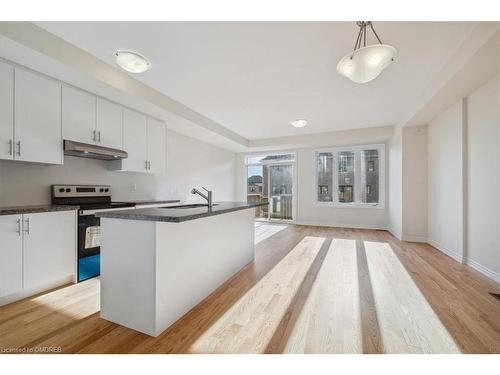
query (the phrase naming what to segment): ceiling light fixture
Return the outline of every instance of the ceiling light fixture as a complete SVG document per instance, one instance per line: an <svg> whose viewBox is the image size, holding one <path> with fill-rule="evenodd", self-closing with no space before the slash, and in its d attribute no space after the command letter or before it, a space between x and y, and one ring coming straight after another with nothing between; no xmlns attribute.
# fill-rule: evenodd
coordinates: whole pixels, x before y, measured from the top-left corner
<svg viewBox="0 0 500 375"><path fill-rule="evenodd" d="M372 22L368 21L360 21L356 23L360 28L353 51L343 57L339 62L337 66L338 73L348 78L357 83L364 83L374 80L386 68L394 61L397 54L396 49L392 46L383 43L375 31ZM379 44L366 45L367 27L371 29Z"/></svg>
<svg viewBox="0 0 500 375"><path fill-rule="evenodd" d="M298 120L291 121L291 125L297 128L301 128L306 126L308 122L306 119L296 119Z"/></svg>
<svg viewBox="0 0 500 375"><path fill-rule="evenodd" d="M151 64L146 58L139 54L134 52L128 51L117 51L115 54L117 64L123 69L128 72L133 73L142 73L150 69Z"/></svg>

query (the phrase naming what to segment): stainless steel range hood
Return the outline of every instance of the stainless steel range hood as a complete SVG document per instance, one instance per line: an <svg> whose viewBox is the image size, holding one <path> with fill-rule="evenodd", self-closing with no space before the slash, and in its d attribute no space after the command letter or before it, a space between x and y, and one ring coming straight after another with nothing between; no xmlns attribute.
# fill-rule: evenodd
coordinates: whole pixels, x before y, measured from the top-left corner
<svg viewBox="0 0 500 375"><path fill-rule="evenodd" d="M128 157L127 152L117 149L100 146L96 145L77 142L68 140L64 140L64 154L72 156L81 157L104 160L115 160L124 159Z"/></svg>

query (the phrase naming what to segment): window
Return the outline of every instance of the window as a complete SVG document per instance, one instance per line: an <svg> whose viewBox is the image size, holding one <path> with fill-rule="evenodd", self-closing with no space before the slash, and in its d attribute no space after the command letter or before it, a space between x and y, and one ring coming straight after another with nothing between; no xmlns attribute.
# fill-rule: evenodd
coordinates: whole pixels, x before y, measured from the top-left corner
<svg viewBox="0 0 500 375"><path fill-rule="evenodd" d="M317 153L317 173L318 195L317 200L320 202L333 202L333 182L332 178L333 164L333 153L329 152L323 153Z"/></svg>
<svg viewBox="0 0 500 375"><path fill-rule="evenodd" d="M383 180L384 150L384 145L373 145L371 146L359 146L316 151L315 157L316 171L315 180L316 202L321 205L331 205L349 207L383 206L384 178Z"/></svg>

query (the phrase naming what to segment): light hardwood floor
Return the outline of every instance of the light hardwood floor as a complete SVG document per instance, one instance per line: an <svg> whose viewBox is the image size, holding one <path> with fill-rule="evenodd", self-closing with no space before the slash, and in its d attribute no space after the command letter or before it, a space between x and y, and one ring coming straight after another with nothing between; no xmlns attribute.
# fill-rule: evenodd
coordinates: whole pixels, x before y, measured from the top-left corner
<svg viewBox="0 0 500 375"><path fill-rule="evenodd" d="M487 292L500 292L500 286L469 267L460 264L428 245L400 242L385 231L360 230L305 226L257 224L256 260L241 271L198 305L156 339L106 321L99 317L99 279L61 288L0 308L0 349L58 347L65 353L459 353L500 353L500 303Z"/></svg>

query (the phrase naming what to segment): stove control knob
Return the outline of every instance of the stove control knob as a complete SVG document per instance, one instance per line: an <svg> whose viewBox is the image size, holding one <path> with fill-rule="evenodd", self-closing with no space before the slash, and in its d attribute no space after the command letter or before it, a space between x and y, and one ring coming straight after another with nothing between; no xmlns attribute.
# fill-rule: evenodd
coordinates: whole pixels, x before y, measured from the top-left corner
<svg viewBox="0 0 500 375"><path fill-rule="evenodd" d="M105 192L109 192L109 188L107 188L106 187Z"/></svg>
<svg viewBox="0 0 500 375"><path fill-rule="evenodd" d="M63 188L59 188L59 192L61 192L61 193L65 191L65 189Z"/></svg>
<svg viewBox="0 0 500 375"><path fill-rule="evenodd" d="M103 192L104 192L104 189L102 188L98 191Z"/></svg>
<svg viewBox="0 0 500 375"><path fill-rule="evenodd" d="M71 190L70 188L66 188L66 192L68 193L72 191Z"/></svg>

